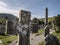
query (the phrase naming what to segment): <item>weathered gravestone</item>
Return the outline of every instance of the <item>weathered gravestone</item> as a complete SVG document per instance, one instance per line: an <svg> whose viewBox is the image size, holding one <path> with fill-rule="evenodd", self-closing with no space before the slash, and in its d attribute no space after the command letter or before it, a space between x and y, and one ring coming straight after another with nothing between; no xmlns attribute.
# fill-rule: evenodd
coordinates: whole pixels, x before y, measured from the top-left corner
<svg viewBox="0 0 60 45"><path fill-rule="evenodd" d="M50 30L49 29L49 25L46 25L44 29L45 31L45 35L43 36L47 36L48 35Z"/></svg>
<svg viewBox="0 0 60 45"><path fill-rule="evenodd" d="M48 21L48 8L46 8L46 12L45 19L45 30L44 28L45 32L45 35L43 36L47 36L49 34L49 30Z"/></svg>
<svg viewBox="0 0 60 45"><path fill-rule="evenodd" d="M22 9L20 13L19 17L20 15L19 19L21 26L20 25L21 29L18 29L22 31L19 31L19 41L18 45L30 45L30 40L29 36L30 38L30 33L29 29L30 21L31 12L23 10Z"/></svg>
<svg viewBox="0 0 60 45"><path fill-rule="evenodd" d="M60 45L58 40L57 37L56 37L53 35L49 34L49 30L48 19L48 8L46 8L46 16L45 20L46 18L45 22L45 26L46 24L45 29L45 36L44 34L45 38L45 45Z"/></svg>
<svg viewBox="0 0 60 45"><path fill-rule="evenodd" d="M15 25L16 22L12 20L6 20L6 33L9 34L16 34Z"/></svg>
<svg viewBox="0 0 60 45"><path fill-rule="evenodd" d="M28 25L20 25L20 27L17 27L19 31L19 36L18 43L19 41L18 45L29 45L29 36L30 34Z"/></svg>
<svg viewBox="0 0 60 45"><path fill-rule="evenodd" d="M33 23L31 24L32 26L32 33L38 33L38 30L39 28L37 23Z"/></svg>

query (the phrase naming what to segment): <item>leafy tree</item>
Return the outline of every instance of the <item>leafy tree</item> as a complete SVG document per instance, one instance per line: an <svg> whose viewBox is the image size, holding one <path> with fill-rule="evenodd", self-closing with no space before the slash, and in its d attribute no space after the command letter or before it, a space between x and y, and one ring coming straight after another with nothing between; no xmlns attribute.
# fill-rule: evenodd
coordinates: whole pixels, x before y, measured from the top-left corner
<svg viewBox="0 0 60 45"><path fill-rule="evenodd" d="M56 20L56 24L59 28L60 26L60 15L58 15Z"/></svg>
<svg viewBox="0 0 60 45"><path fill-rule="evenodd" d="M40 21L39 19L35 18L33 18L32 22L37 23L39 25L45 24L44 23L44 21Z"/></svg>
<svg viewBox="0 0 60 45"><path fill-rule="evenodd" d="M56 32L60 32L60 14L58 14L55 18L54 16L53 22L55 26L56 30Z"/></svg>
<svg viewBox="0 0 60 45"><path fill-rule="evenodd" d="M33 17L32 22L37 23L38 23L38 19L36 18L34 18Z"/></svg>
<svg viewBox="0 0 60 45"><path fill-rule="evenodd" d="M39 26L40 25L44 25L44 21L38 21Z"/></svg>
<svg viewBox="0 0 60 45"><path fill-rule="evenodd" d="M53 23L49 22L47 23L50 25Z"/></svg>

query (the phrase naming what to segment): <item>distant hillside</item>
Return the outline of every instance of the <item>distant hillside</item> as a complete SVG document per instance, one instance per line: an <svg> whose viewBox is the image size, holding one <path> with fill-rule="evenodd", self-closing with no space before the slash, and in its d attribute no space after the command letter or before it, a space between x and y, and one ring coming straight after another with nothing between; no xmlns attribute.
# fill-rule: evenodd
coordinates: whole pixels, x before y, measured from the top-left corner
<svg viewBox="0 0 60 45"><path fill-rule="evenodd" d="M8 17L8 20L16 20L17 18L17 17L11 14L4 13L0 13L0 19L2 17L3 18Z"/></svg>
<svg viewBox="0 0 60 45"><path fill-rule="evenodd" d="M49 17L48 20L48 22L52 21L53 17ZM45 18L42 18L38 20L45 21Z"/></svg>
<svg viewBox="0 0 60 45"><path fill-rule="evenodd" d="M52 22L53 18L54 17L49 17L48 20L48 22Z"/></svg>
<svg viewBox="0 0 60 45"><path fill-rule="evenodd" d="M40 18L39 20L41 21L45 21L45 18Z"/></svg>

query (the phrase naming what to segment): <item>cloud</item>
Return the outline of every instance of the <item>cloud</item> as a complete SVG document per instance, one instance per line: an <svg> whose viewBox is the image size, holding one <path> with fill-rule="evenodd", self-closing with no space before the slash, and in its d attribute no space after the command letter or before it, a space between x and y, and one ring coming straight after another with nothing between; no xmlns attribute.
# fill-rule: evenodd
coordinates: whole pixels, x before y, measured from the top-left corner
<svg viewBox="0 0 60 45"><path fill-rule="evenodd" d="M0 13L9 13L14 15L18 17L19 17L19 13L18 10L15 10L9 9L6 7L9 6L5 3L0 1Z"/></svg>
<svg viewBox="0 0 60 45"><path fill-rule="evenodd" d="M39 19L41 18L45 18L45 16L37 15L31 15L31 19L35 18L35 17Z"/></svg>
<svg viewBox="0 0 60 45"><path fill-rule="evenodd" d="M9 13L14 15L18 17L19 17L19 9L21 10L21 9L29 11L28 9L24 8L21 7L17 10L6 8L10 5L8 5L5 3L0 1L0 13ZM34 19L32 18L37 17L38 19L42 17L39 15L31 15L31 19Z"/></svg>
<svg viewBox="0 0 60 45"><path fill-rule="evenodd" d="M39 19L41 17L37 15L31 15L31 19L35 18L35 17Z"/></svg>
<svg viewBox="0 0 60 45"><path fill-rule="evenodd" d="M14 10L2 7L0 7L0 13L9 13L14 15L18 17L18 10Z"/></svg>
<svg viewBox="0 0 60 45"><path fill-rule="evenodd" d="M0 1L0 7L6 7L8 5L5 3Z"/></svg>
<svg viewBox="0 0 60 45"><path fill-rule="evenodd" d="M29 10L25 8L21 8L20 6L20 8L16 10L7 8L8 6L10 6L5 3L0 1L0 13L6 13L13 14L13 15L18 17L19 19L19 11L23 9L24 10L30 11Z"/></svg>

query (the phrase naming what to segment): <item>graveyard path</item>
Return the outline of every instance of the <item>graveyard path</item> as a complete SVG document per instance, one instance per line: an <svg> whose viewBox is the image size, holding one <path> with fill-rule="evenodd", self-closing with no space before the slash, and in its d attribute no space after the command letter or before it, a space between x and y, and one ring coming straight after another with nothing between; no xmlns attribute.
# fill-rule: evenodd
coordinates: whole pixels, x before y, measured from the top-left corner
<svg viewBox="0 0 60 45"><path fill-rule="evenodd" d="M11 43L8 45L17 45L17 39L15 40Z"/></svg>
<svg viewBox="0 0 60 45"><path fill-rule="evenodd" d="M39 45L39 42L40 44L43 40L44 42L44 33L41 35L36 36L36 34L34 34L30 33L30 45ZM17 39L10 44L8 45L19 45L17 43L19 42L15 42L19 39ZM50 33L54 32L54 30L52 31L51 29Z"/></svg>
<svg viewBox="0 0 60 45"><path fill-rule="evenodd" d="M40 44L43 40L44 42L44 34L37 36L36 37L34 33L33 36L31 33L30 36L30 45L39 45L39 42ZM50 30L50 34L56 31L54 31L54 30ZM33 39L32 40L32 38L33 38Z"/></svg>
<svg viewBox="0 0 60 45"><path fill-rule="evenodd" d="M33 36L31 36L32 34L30 36L30 45L38 45L40 42L44 40L44 34L37 36L36 37L34 33Z"/></svg>

